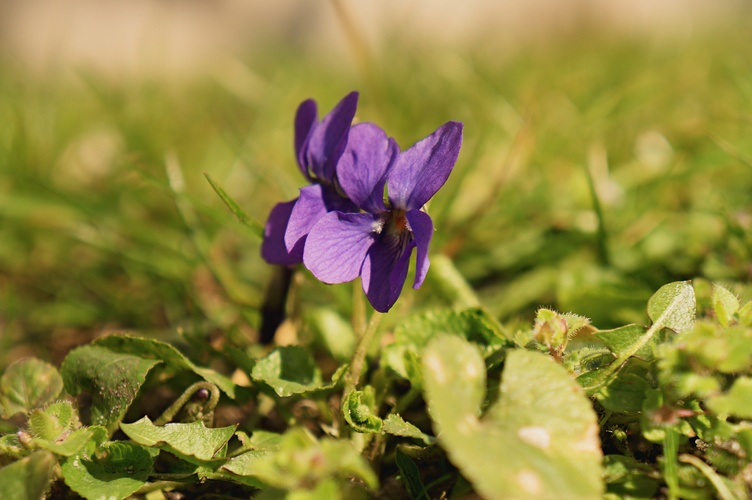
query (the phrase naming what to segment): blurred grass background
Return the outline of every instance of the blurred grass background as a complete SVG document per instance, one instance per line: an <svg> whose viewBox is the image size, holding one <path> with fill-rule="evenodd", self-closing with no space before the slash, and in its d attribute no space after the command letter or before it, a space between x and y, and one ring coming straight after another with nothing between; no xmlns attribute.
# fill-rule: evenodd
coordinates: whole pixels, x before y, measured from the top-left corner
<svg viewBox="0 0 752 500"><path fill-rule="evenodd" d="M207 340L222 336L253 341L259 321L259 310L272 270L259 256L260 241L230 214L202 175L208 173L254 218L262 223L275 202L292 199L303 184L292 153L292 121L298 102L313 96L325 113L349 90L361 90L358 119L377 122L406 148L449 119L465 122L464 146L455 171L428 208L437 228L431 251L448 255L478 293L483 305L503 320L531 321L533 309L542 304L590 316L599 328L645 321L644 306L652 292L667 281L700 277L724 282L750 281L752 242L752 38L745 9L711 23L676 26L668 20L644 30L608 29L618 25L582 14L554 34L494 36L493 29L443 39L385 28L377 41L367 20L347 11L347 2L324 3L341 38L330 45L308 45L322 27L316 25L295 36L295 20L281 34L259 38L233 52L216 52L189 71L159 72L159 63L142 71L87 61L50 57L41 65L29 61L18 43L7 45L0 63L0 369L21 356L35 355L58 362L71 347L112 330L128 329L173 340L177 331ZM303 311L325 305L346 314L351 306L351 286L324 287L304 272L295 281ZM414 309L452 304L430 273L427 283L418 293L407 288L390 317L393 322Z"/></svg>

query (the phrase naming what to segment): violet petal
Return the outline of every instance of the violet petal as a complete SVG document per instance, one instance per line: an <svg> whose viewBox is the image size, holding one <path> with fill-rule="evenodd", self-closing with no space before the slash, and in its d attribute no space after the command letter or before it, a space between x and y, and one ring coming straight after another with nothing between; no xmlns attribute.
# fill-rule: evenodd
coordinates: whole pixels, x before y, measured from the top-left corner
<svg viewBox="0 0 752 500"><path fill-rule="evenodd" d="M317 106L315 101L309 99L300 104L296 113L294 125L294 143L296 158L303 174L307 179L312 180L305 161L305 152L307 143L314 128L318 121Z"/></svg>
<svg viewBox="0 0 752 500"><path fill-rule="evenodd" d="M300 197L292 210L284 237L284 243L288 252L301 262L303 257L303 250L306 237L316 222L328 212L325 196L326 196L325 190L320 184L314 184L300 189Z"/></svg>
<svg viewBox="0 0 752 500"><path fill-rule="evenodd" d="M296 257L290 254L285 245L285 235L290 217L293 208L298 200L287 201L289 202L278 203L271 211L264 229L264 238L261 247L261 254L264 259L271 264L284 265L294 265L302 262L302 256Z"/></svg>
<svg viewBox="0 0 752 500"><path fill-rule="evenodd" d="M424 212L417 210L413 210L406 213L407 219L410 226L417 249L416 262L416 268L413 288L418 289L422 284L429 269L430 263L428 252L434 229L430 216Z"/></svg>
<svg viewBox="0 0 752 500"><path fill-rule="evenodd" d="M382 129L372 123L363 123L353 126L350 130L347 145L337 165L337 179L343 191L358 207L372 213L377 214L386 210L383 201L384 186L386 182L386 174L395 161L399 152L399 148L394 140L388 137Z"/></svg>
<svg viewBox="0 0 752 500"><path fill-rule="evenodd" d="M371 248L364 261L361 276L363 290L374 309L380 312L387 312L399 298L407 275L410 256L415 243L412 241L404 242L392 234L383 234Z"/></svg>
<svg viewBox="0 0 752 500"><path fill-rule="evenodd" d="M443 125L433 133L400 154L389 175L388 184L389 199L395 207L405 210L420 209L441 187L445 183L457 160L461 146L463 125L458 122L450 121Z"/></svg>
<svg viewBox="0 0 752 500"><path fill-rule="evenodd" d="M351 92L340 101L322 120L313 130L305 147L305 156L306 164L315 178L325 181L333 181L336 165L347 143L348 134L355 114L358 100L358 92Z"/></svg>
<svg viewBox="0 0 752 500"><path fill-rule="evenodd" d="M311 230L306 241L303 258L304 265L322 282L331 284L347 282L356 278L360 273L363 261L377 234L374 229L379 219L368 213L344 213L335 211L327 214L319 220Z"/></svg>

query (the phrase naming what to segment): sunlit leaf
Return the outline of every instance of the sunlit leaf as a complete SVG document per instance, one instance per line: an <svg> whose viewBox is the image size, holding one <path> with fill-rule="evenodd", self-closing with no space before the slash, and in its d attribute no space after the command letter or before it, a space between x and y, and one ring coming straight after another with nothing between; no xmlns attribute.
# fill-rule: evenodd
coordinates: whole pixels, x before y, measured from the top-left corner
<svg viewBox="0 0 752 500"><path fill-rule="evenodd" d="M424 433L414 425L406 421L398 414L390 414L383 421L382 432L392 435L417 439L423 441L426 445L433 444L435 440L434 438Z"/></svg>
<svg viewBox="0 0 752 500"><path fill-rule="evenodd" d="M714 412L720 414L730 415L737 418L748 419L752 419L752 378L748 377L739 377L733 383L731 387L726 394L721 395L710 398L707 402L707 406Z"/></svg>
<svg viewBox="0 0 752 500"><path fill-rule="evenodd" d="M29 358L17 361L8 367L0 380L0 402L4 408L3 414L6 418L20 412L29 412L35 408L41 407L55 400L60 394L63 388L63 380L55 367L36 358Z"/></svg>
<svg viewBox="0 0 752 500"><path fill-rule="evenodd" d="M740 307L740 303L738 297L721 285L715 284L713 288L713 294L712 298L713 306L717 318L721 325L725 327L729 326Z"/></svg>
<svg viewBox="0 0 752 500"><path fill-rule="evenodd" d="M219 428L208 428L200 421L188 423L170 423L163 426L155 426L146 416L131 424L121 423L120 427L131 440L143 446L156 446L190 460L191 458L206 462L222 458L218 454L234 434L236 425Z"/></svg>
<svg viewBox="0 0 752 500"><path fill-rule="evenodd" d="M0 468L0 498L16 500L37 500L43 498L52 478L54 467L56 463L56 459L53 454L46 451L37 451L27 457Z"/></svg>
<svg viewBox="0 0 752 500"><path fill-rule="evenodd" d="M378 483L377 478L367 461L348 441L325 438L318 440L307 431L300 428L294 428L283 434L280 450L275 453L253 460L253 474L265 484L277 488L290 491L311 487L336 478L341 488L350 482L350 478L354 477L363 481L369 489L374 490Z"/></svg>
<svg viewBox="0 0 752 500"><path fill-rule="evenodd" d="M443 336L433 341L423 355L426 398L440 444L445 448L450 458L471 481L481 494L490 498L601 498L604 492L601 477L601 454L596 416L589 401L568 373L549 358L535 352L516 350L508 352L502 377L499 398L483 416L481 410L485 394L486 374L484 362L477 348L460 338Z"/></svg>
<svg viewBox="0 0 752 500"><path fill-rule="evenodd" d="M668 328L678 333L691 329L694 325L696 310L694 289L689 281L670 283L661 287L648 301L647 312L651 320L662 328Z"/></svg>

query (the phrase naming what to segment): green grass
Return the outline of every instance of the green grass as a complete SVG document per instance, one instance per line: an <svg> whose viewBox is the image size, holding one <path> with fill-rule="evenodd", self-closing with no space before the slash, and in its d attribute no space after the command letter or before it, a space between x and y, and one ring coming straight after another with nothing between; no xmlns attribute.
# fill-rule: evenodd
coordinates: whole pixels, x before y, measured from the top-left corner
<svg viewBox="0 0 752 500"><path fill-rule="evenodd" d="M543 304L589 316L599 328L644 321L644 304L654 290L669 281L699 277L726 282L750 280L752 174L752 44L748 32L732 28L677 43L576 39L498 59L490 47L454 51L403 47L396 41L362 73L307 58L280 46L245 64L253 86L239 95L213 77L180 83L146 81L113 83L83 71L32 78L9 64L1 70L0 95L0 371L17 357L33 354L59 362L70 347L108 330L131 329L170 340L182 329L187 338L237 335L252 339L259 324L259 309L272 269L259 258L259 239L235 220L203 176L208 172L254 219L263 222L274 203L293 198L303 183L292 154L292 119L298 102L313 96L326 111L350 89L362 91L358 119L377 122L405 148L449 119L465 122L465 139L460 159L448 183L429 206L437 228L431 251L448 254L491 312L503 320L532 320L534 309ZM348 311L352 294L348 286L326 287L303 273L297 293L303 311L323 303ZM387 321L398 322L407 310L449 303L430 280L420 292L406 291Z"/></svg>

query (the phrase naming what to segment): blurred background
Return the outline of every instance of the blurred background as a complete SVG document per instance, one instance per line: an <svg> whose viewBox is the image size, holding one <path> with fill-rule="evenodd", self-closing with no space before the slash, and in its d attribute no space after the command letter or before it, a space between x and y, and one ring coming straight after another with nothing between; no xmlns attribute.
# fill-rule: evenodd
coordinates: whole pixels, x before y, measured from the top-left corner
<svg viewBox="0 0 752 500"><path fill-rule="evenodd" d="M406 148L449 119L465 122L465 140L458 166L429 209L437 228L431 251L446 255L477 293L482 304L507 324L530 324L533 310L542 304L590 316L600 328L645 321L644 304L652 292L667 281L700 277L730 283L750 280L752 164L752 47L750 4L742 0L681 0L610 2L593 0L381 1L104 0L3 0L0 4L0 369L21 356L35 355L57 362L71 347L113 330L130 330L191 344L253 343L258 335L260 308L274 271L259 258L259 239L232 216L204 177L206 172L261 224L275 203L294 198L303 183L292 154L292 120L298 103L313 96L324 114L349 90L361 90L358 119L377 122ZM305 272L296 274L289 310L295 335L316 337L300 319L319 307L330 307L346 318L352 306L352 286L323 287ZM461 303L463 299L437 275L418 292L407 289L388 319L393 322L413 310Z"/></svg>
<svg viewBox="0 0 752 500"><path fill-rule="evenodd" d="M659 38L673 37L686 38L735 18L750 7L744 0L636 0L628 2L604 2L596 0L521 0L453 2L448 0L402 2L398 0L315 2L280 0L273 2L249 2L241 0L19 0L4 0L0 6L0 26L2 30L4 54L25 67L41 71L74 67L92 68L117 78L149 75L180 76L210 72L224 57L263 53L272 44L281 44L300 52L300 56L315 56L350 67L353 63L350 30L357 31L357 37L378 53L397 40L408 47L439 46L455 49L476 47L491 51L499 57L507 57L522 46L554 43L586 31L602 35Z"/></svg>

